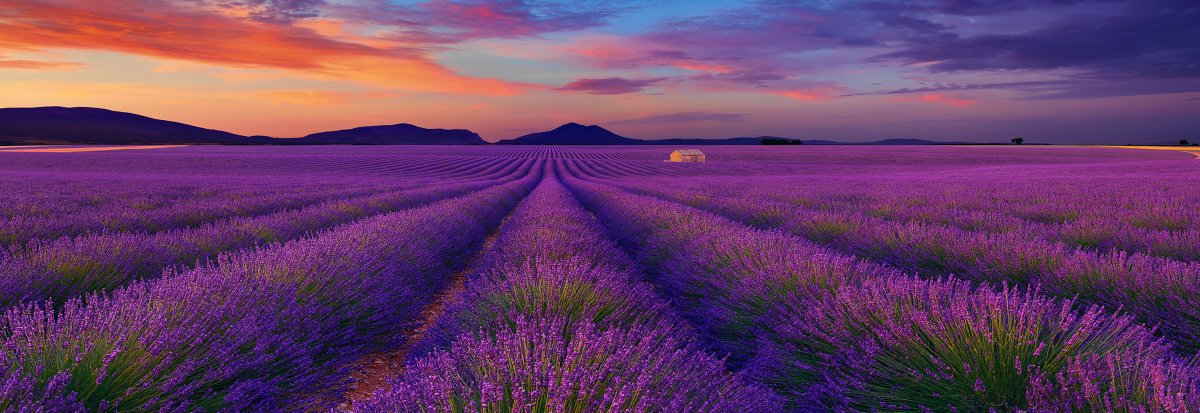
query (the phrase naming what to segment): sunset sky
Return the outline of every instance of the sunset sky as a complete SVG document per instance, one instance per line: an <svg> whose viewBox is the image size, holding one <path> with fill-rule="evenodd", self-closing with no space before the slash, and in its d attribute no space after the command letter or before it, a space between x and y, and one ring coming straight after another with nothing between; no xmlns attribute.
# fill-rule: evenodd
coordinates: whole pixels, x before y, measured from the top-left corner
<svg viewBox="0 0 1200 413"><path fill-rule="evenodd" d="M89 106L124 111L238 133L292 137L325 130L404 122L426 127L472 129L491 142L551 128L569 121L601 125L627 136L641 138L775 136L853 141L900 138L1003 142L1018 136L1037 143L1141 143L1200 138L1200 0L1118 0L704 1L337 0L0 0L0 107Z"/></svg>

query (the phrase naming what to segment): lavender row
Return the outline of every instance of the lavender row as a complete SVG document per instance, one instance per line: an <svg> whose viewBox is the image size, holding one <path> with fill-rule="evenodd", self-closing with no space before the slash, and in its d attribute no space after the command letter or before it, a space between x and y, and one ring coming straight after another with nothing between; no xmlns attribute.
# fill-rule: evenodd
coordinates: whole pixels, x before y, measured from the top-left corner
<svg viewBox="0 0 1200 413"><path fill-rule="evenodd" d="M1109 402L1138 411L1187 411L1200 402L1200 387L1196 367L1176 359L1170 347L1128 316L1109 315L1096 306L1078 310L1072 301L1046 298L1033 289L976 287L955 279L924 280L884 267L831 252L799 238L774 231L756 230L705 211L580 180L567 181L589 208L633 250L659 286L708 341L733 354L733 362L748 366L750 373L788 398L792 409L826 411L849 410L1048 411L1065 402L1080 411L1104 410ZM1112 369L1091 369L1107 360L1141 369L1114 374Z"/></svg>
<svg viewBox="0 0 1200 413"><path fill-rule="evenodd" d="M132 280L159 276L166 267L194 265L198 260L211 259L220 253L299 238L308 234L373 215L417 206L483 189L497 183L489 180L448 183L428 188L386 191L382 193L346 199L331 200L303 208L253 217L241 217L209 223L199 227L152 233L124 233L96 234L36 243L0 258L0 309L22 302L50 300L57 303L86 292L116 288ZM527 175L532 162L514 163L501 172L515 176Z"/></svg>
<svg viewBox="0 0 1200 413"><path fill-rule="evenodd" d="M771 195L750 195L758 192L752 188L744 197L708 197L705 192L667 189L638 184L637 190L719 213L742 222L765 228L779 228L841 251L929 277L953 275L979 282L1008 283L1039 286L1044 292L1066 298L1077 297L1082 303L1103 305L1111 309L1121 309L1154 326L1188 352L1200 348L1200 268L1200 263L1189 263L1137 254L1118 252L1101 254L1014 233L991 234L911 222L894 222L851 212L808 210L769 200Z"/></svg>
<svg viewBox="0 0 1200 413"><path fill-rule="evenodd" d="M1127 251L1187 261L1200 260L1200 212L1190 206L1200 203L1200 198L1188 187L1189 183L1159 179L1147 182L1130 175L1108 181L1092 176L1083 178L1046 172L1051 175L1031 182L1016 183L981 177L965 183L963 176L950 180L916 180L907 176L865 180L833 178L814 182L810 179L751 179L736 183L715 179L686 182L673 180L671 184L727 195L765 197L808 209L832 211L855 211L892 221L907 221L950 226L966 230L1017 234L1102 252Z"/></svg>
<svg viewBox="0 0 1200 413"><path fill-rule="evenodd" d="M0 178L0 193L5 194L8 202L0 206L0 217L60 217L78 213L86 213L92 210L118 207L135 207L150 209L169 205L179 201L229 196L234 197L249 193L245 181L236 179L219 181L182 176L156 177L141 175L117 175L94 173L81 173L62 171L33 173L6 170L7 174ZM255 189L262 191L272 191L291 186L304 185L303 181L280 178ZM334 189L334 184L317 182L308 184L315 190Z"/></svg>
<svg viewBox="0 0 1200 413"><path fill-rule="evenodd" d="M333 146L306 148L283 148L267 146L193 146L184 148L149 151L120 151L77 153L4 153L5 170L25 175L58 176L102 175L112 178L151 178L165 181L203 177L211 181L256 178L266 181L285 179L297 182L310 182L315 179L340 180L408 178L432 175L439 179L452 175L467 174L496 159L484 158L449 157L447 147L381 146ZM464 148L470 151L480 148Z"/></svg>
<svg viewBox="0 0 1200 413"><path fill-rule="evenodd" d="M466 288L429 330L419 352L448 348L461 335L479 333L487 336L513 326L516 317L536 318L570 316L572 322L592 322L604 329L635 324L673 324L677 327L685 325L655 295L649 286L637 281L636 266L603 232L602 228L578 204L558 181L552 169L508 220L498 235L493 247L487 251L466 282Z"/></svg>
<svg viewBox="0 0 1200 413"><path fill-rule="evenodd" d="M1166 217L1155 218L1145 207L1116 207L1110 210L1093 211L1087 216L1061 219L1049 217L1023 218L1021 213L1003 212L997 204L995 209L987 210L985 206L960 207L932 204L910 205L922 202L899 199L889 199L855 205L823 205L820 209L849 209L892 221L948 226L964 230L1003 234L1007 233L1049 241L1103 253L1123 251L1191 262L1200 261L1200 230ZM1190 209L1179 205L1159 205L1154 207L1181 210Z"/></svg>
<svg viewBox="0 0 1200 413"><path fill-rule="evenodd" d="M388 335L383 333L415 320L429 297L445 286L449 275L460 268L467 255L537 181L531 176L460 198L364 220L307 239L222 256L217 263L125 287L112 294L69 300L60 311L35 303L10 310L3 315L0 357L0 408L7 410L72 411L290 411L313 407L306 404L326 389L337 390L346 366Z"/></svg>
<svg viewBox="0 0 1200 413"><path fill-rule="evenodd" d="M0 185L0 192L11 198L0 221L0 245L20 245L35 239L50 240L59 237L94 232L151 232L199 225L218 219L267 213L304 206L329 199L360 196L380 191L446 182L452 179L484 179L502 176L520 161L501 160L469 166L440 159L445 166L459 171L434 178L367 177L352 180L315 177L227 178L223 179L144 175L116 178L106 174L71 174L68 178L55 178L36 175L22 175L19 180Z"/></svg>
<svg viewBox="0 0 1200 413"><path fill-rule="evenodd" d="M603 179L635 177L648 178L662 177L691 178L699 176L794 177L812 178L814 185L823 181L844 182L851 180L871 181L896 179L891 184L906 185L934 178L965 177L962 184L973 185L975 181L1018 184L1051 174L1057 174L1052 178L1073 176L1093 186L1107 179L1120 181L1132 177L1147 187L1161 187L1175 181L1181 189L1196 180L1194 157L1184 153L1090 147L1052 147L1030 148L1004 147L979 147L975 148L924 146L913 147L877 146L842 147L834 146L763 147L762 146L709 146L701 148L707 156L707 163L683 163L663 162L674 147L658 147L568 148L573 152L601 151L613 155L602 158L576 156L577 164L589 167L589 175Z"/></svg>
<svg viewBox="0 0 1200 413"><path fill-rule="evenodd" d="M348 199L328 201L305 208L255 217L231 219L197 227L149 234L123 233L89 235L36 244L0 261L0 309L23 302L48 300L57 303L87 292L113 289L134 280L158 277L166 268L193 265L198 261L212 259L220 253L299 238L311 233L373 215L416 206L439 200L458 196L488 187L489 183L471 183L414 190L391 192Z"/></svg>
<svg viewBox="0 0 1200 413"><path fill-rule="evenodd" d="M333 186L329 184L309 185L285 185L267 188L257 187L252 191L234 191L213 193L206 197L203 193L214 192L215 188L199 187L194 192L165 194L160 192L139 193L143 199L124 204L102 206L68 213L42 216L12 215L0 221L0 245L23 245L33 240L48 240L86 233L155 232L184 227L195 227L207 222L235 217L274 213L282 210L298 208L328 199L363 196L375 192L415 186L401 182L366 183L349 188L344 185ZM112 191L116 185L106 184L88 191ZM54 198L41 200L47 203L62 203L65 199ZM145 190L146 182L133 182L139 187ZM145 199L163 195L161 199Z"/></svg>
<svg viewBox="0 0 1200 413"><path fill-rule="evenodd" d="M646 284L638 282L634 265L561 185L555 177L546 178L516 210L461 293L429 330L418 357L407 365L406 374L394 380L392 388L356 405L356 410L373 412L396 411L548 411L571 412L596 411L778 411L778 398L759 386L743 384L741 375L727 373L721 360L704 353L694 344L693 333Z"/></svg>

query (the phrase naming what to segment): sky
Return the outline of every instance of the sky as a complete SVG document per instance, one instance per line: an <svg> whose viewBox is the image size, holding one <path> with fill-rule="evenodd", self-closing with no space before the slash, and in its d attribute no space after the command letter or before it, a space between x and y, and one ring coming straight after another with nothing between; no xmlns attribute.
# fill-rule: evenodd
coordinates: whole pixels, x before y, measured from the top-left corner
<svg viewBox="0 0 1200 413"><path fill-rule="evenodd" d="M896 138L999 142L1022 136L1027 142L1125 144L1200 139L1200 0L760 0L565 1L551 0L0 0L0 107L89 106L129 112L242 134L287 137L367 125L410 123L428 128L471 129L491 142L574 122L600 125L626 136L645 139L759 136L856 141Z"/></svg>

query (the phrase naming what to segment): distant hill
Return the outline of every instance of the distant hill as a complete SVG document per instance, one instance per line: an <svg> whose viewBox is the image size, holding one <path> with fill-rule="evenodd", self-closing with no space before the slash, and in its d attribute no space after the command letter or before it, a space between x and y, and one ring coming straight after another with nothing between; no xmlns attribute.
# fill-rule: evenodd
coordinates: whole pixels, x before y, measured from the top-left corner
<svg viewBox="0 0 1200 413"><path fill-rule="evenodd" d="M576 123L568 123L552 130L528 134L511 140L503 140L496 143L510 145L658 145L759 145L763 139L788 139L770 136L725 138L721 139L687 138L678 138L655 140L648 140L624 137L596 125L587 126Z"/></svg>
<svg viewBox="0 0 1200 413"><path fill-rule="evenodd" d="M0 109L0 139L10 142L53 142L99 144L169 144L192 143L262 143L258 140L227 132L202 128L181 123L156 119L134 114L103 109L82 107L38 107L34 108L10 108Z"/></svg>
<svg viewBox="0 0 1200 413"><path fill-rule="evenodd" d="M384 145L464 145L487 144L479 135L471 131L463 129L428 129L404 123L393 125L359 127L351 129L317 133L308 135L302 138L292 139L277 139L288 144L351 144Z"/></svg>
<svg viewBox="0 0 1200 413"><path fill-rule="evenodd" d="M762 136L758 137L741 137L718 139L686 138L679 138L656 140L648 140L642 141L646 144L661 145L759 145L763 139L785 139L769 136Z"/></svg>
<svg viewBox="0 0 1200 413"><path fill-rule="evenodd" d="M779 141L791 141L797 139L772 136L741 137L718 139L690 138L678 138L655 140L638 139L621 136L596 125L587 126L576 123L569 123L548 131L528 134L511 140L504 140L496 143L511 145L659 145L686 146L715 145L760 145L764 139ZM918 139L908 139L894 138L870 142L844 142L824 140L801 140L804 145L928 145L971 144L963 142L943 142Z"/></svg>
<svg viewBox="0 0 1200 413"><path fill-rule="evenodd" d="M443 144L447 145L486 144L477 134L468 130L427 129L408 124L362 127L351 129L311 134L302 138L284 139L261 136L246 136L128 113L96 108L79 107L0 108L0 144L107 144L111 145L140 144L283 144L287 145L306 144Z"/></svg>
<svg viewBox="0 0 1200 413"><path fill-rule="evenodd" d="M552 130L528 134L511 140L501 140L498 144L519 145L632 145L645 144L647 141L623 137L596 125L587 126L575 123L568 123Z"/></svg>
<svg viewBox="0 0 1200 413"><path fill-rule="evenodd" d="M0 144L242 144L317 145L338 144L371 145L479 145L488 144L476 133L463 129L428 129L405 123L314 133L301 138L282 139L265 136L246 136L128 113L88 107L0 108ZM715 139L685 138L647 140L624 137L599 126L568 123L552 130L528 134L517 138L498 142L507 145L659 145L686 146L715 145L760 145L764 139L780 141L794 139L768 136ZM824 140L802 140L803 145L925 145L970 144L963 142L941 142L918 139L886 139L872 142L843 142Z"/></svg>

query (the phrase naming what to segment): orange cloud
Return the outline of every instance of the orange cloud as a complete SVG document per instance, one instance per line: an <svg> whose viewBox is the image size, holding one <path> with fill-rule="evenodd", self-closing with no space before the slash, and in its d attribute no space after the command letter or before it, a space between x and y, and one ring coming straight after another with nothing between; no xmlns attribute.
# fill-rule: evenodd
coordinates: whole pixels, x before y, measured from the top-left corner
<svg viewBox="0 0 1200 413"><path fill-rule="evenodd" d="M958 107L964 107L974 105L978 101L972 99L956 97L940 93L927 93L917 96L904 96L896 98L897 101L914 102L923 102L939 104Z"/></svg>
<svg viewBox="0 0 1200 413"><path fill-rule="evenodd" d="M261 99L273 104L327 105L342 104L369 99L385 99L400 96L399 94L380 92L357 93L321 90L265 90L238 94L238 97L244 97L257 100Z"/></svg>
<svg viewBox="0 0 1200 413"><path fill-rule="evenodd" d="M261 67L299 71L316 77L365 82L408 90L491 95L509 95L520 91L526 86L493 79L462 76L430 60L419 47L403 45L371 45L325 36L320 33L334 33L328 22L321 32L308 27L266 23L240 17L237 13L222 12L157 1L73 0L49 4L22 1L10 2L0 14L0 49L85 49L113 51L159 58L174 59L237 67Z"/></svg>
<svg viewBox="0 0 1200 413"><path fill-rule="evenodd" d="M251 92L249 95L256 98L264 99L273 104L289 104L320 105L339 104L349 102L354 96L348 93L325 91L280 90L273 90L271 91L263 91Z"/></svg>
<svg viewBox="0 0 1200 413"><path fill-rule="evenodd" d="M819 101L830 100L836 97L842 91L836 87L823 86L805 89L799 89L768 92L771 94L782 96L793 99L807 101Z"/></svg>
<svg viewBox="0 0 1200 413"><path fill-rule="evenodd" d="M0 60L0 69L19 69L42 70L79 70L86 67L84 64L76 62L52 61L20 60Z"/></svg>

